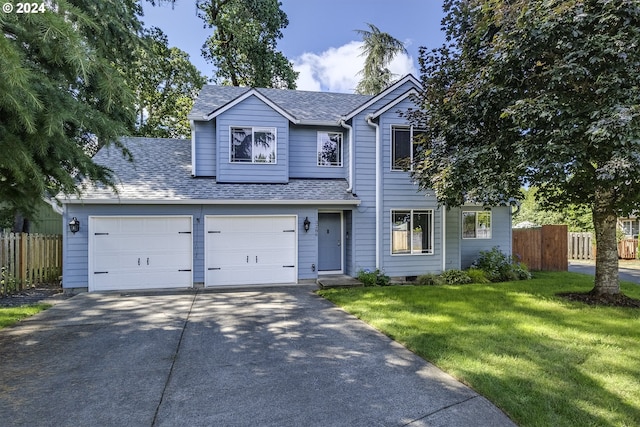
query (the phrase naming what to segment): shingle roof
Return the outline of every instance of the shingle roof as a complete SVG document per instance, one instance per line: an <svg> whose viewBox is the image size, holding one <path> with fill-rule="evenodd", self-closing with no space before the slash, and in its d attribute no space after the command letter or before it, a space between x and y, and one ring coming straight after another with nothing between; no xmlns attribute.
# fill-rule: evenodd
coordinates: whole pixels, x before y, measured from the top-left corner
<svg viewBox="0 0 640 427"><path fill-rule="evenodd" d="M290 90L284 89L273 89L257 88L255 90L301 122L333 122L337 124L341 117L346 115L374 97L368 95ZM244 87L205 85L200 92L189 115L189 119L200 120L253 89Z"/></svg>
<svg viewBox="0 0 640 427"><path fill-rule="evenodd" d="M191 145L189 140L157 138L123 138L123 143L131 152L134 158L133 162L127 161L116 147L105 147L95 155L94 161L111 169L115 174L118 192L117 196L110 188L88 185L79 201L115 201L113 200L149 202L154 201L162 202L179 201L234 201L332 201L353 204L359 200L346 191L348 185L345 179L292 179L286 184L243 184L218 183L212 178L192 178L191 173ZM65 202L78 201L75 197Z"/></svg>

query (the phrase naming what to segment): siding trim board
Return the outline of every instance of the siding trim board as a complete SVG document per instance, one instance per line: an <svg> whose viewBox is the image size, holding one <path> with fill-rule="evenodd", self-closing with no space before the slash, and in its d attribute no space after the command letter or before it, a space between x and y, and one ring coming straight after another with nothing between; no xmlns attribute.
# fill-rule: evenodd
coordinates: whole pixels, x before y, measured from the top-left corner
<svg viewBox="0 0 640 427"><path fill-rule="evenodd" d="M134 199L130 200L110 199L91 199L87 200L81 199L67 199L64 204L83 205L180 205L337 205L352 205L357 206L361 204L361 200L297 200L293 199L279 200L257 200L219 199L186 199L164 200L146 200Z"/></svg>

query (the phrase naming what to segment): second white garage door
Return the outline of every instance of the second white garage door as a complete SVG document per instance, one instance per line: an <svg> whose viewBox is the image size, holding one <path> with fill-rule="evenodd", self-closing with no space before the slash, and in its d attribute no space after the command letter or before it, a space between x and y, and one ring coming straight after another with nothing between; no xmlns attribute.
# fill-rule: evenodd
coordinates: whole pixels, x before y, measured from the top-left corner
<svg viewBox="0 0 640 427"><path fill-rule="evenodd" d="M205 222L205 249L206 253L205 270L205 286L211 287L256 284L297 283L297 216L207 216Z"/></svg>

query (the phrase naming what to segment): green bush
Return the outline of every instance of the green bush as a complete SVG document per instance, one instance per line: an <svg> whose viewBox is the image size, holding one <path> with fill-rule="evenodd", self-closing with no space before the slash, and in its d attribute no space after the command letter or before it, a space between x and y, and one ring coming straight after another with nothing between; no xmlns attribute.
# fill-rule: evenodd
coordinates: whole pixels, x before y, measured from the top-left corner
<svg viewBox="0 0 640 427"><path fill-rule="evenodd" d="M467 275L471 278L472 282L470 283L481 284L485 284L490 283L490 281L487 277L486 273L482 270L477 268L471 268L466 271Z"/></svg>
<svg viewBox="0 0 640 427"><path fill-rule="evenodd" d="M526 266L522 263L517 261L515 258L504 253L496 246L487 251L480 251L478 259L473 263L472 267L482 270L486 273L487 277L491 282L496 282L531 279L531 276Z"/></svg>
<svg viewBox="0 0 640 427"><path fill-rule="evenodd" d="M467 284L472 283L472 278L464 271L458 270L452 269L454 270L447 270L443 272L440 276L442 280L443 280L445 284L453 285L460 284Z"/></svg>
<svg viewBox="0 0 640 427"><path fill-rule="evenodd" d="M416 284L422 286L429 286L440 285L444 284L444 282L442 278L438 275L431 273L427 273L429 274L420 275L416 280Z"/></svg>
<svg viewBox="0 0 640 427"><path fill-rule="evenodd" d="M382 271L376 269L375 271L365 270L359 270L357 277L365 286L386 286L390 284L390 278Z"/></svg>

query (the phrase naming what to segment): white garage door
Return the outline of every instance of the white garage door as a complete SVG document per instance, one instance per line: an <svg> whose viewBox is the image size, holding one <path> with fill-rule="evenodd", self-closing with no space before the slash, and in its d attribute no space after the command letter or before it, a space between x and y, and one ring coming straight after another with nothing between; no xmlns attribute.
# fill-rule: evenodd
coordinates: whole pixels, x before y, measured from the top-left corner
<svg viewBox="0 0 640 427"><path fill-rule="evenodd" d="M89 291L142 289L184 287L192 287L192 218L187 216L174 217L156 216L152 217L89 217Z"/></svg>
<svg viewBox="0 0 640 427"><path fill-rule="evenodd" d="M205 222L205 241L206 258L205 267L206 273L205 286L220 286L255 284L297 283L297 235L296 228L297 218L293 216L207 216Z"/></svg>

